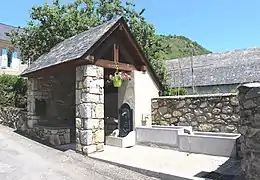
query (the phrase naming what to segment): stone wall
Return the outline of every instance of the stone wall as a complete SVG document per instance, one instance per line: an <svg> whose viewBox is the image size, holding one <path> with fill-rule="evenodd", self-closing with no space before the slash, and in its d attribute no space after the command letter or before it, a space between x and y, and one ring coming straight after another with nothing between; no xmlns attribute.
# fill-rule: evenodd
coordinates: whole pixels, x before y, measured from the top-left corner
<svg viewBox="0 0 260 180"><path fill-rule="evenodd" d="M35 127L29 132L35 137L36 137L44 142L48 143L49 144L56 146L60 145L69 144L70 142L70 128L68 127L51 127L41 126L35 125Z"/></svg>
<svg viewBox="0 0 260 180"><path fill-rule="evenodd" d="M71 71L62 72L58 71L54 74L51 74L47 76L35 78L28 78L28 93L27 104L28 120L28 124L29 128L32 128L34 124L38 124L38 123L47 121L54 124L56 120L58 125L59 124L73 125L75 114L75 70L72 69ZM46 104L46 116L42 117L36 116L35 107L35 100L37 99L45 100Z"/></svg>
<svg viewBox="0 0 260 180"><path fill-rule="evenodd" d="M37 84L38 82L39 81L35 78L28 78L28 82L27 97L27 122L28 128L33 128L34 125L37 124L37 123L40 118L41 117L36 116L35 111L35 99L39 97L40 98L44 97L46 98L45 94L42 93L44 92L37 92L39 89Z"/></svg>
<svg viewBox="0 0 260 180"><path fill-rule="evenodd" d="M98 67L93 65L87 65L83 66L76 67L76 150L81 153L85 154L89 154L98 151L103 151L104 145L104 80L103 78L104 70L102 67Z"/></svg>
<svg viewBox="0 0 260 180"><path fill-rule="evenodd" d="M152 99L152 123L156 125L171 125L188 126L192 126L195 131L222 132L232 132L236 133L239 119L239 103L237 98L237 94L214 94L210 95L197 95L181 96L161 97Z"/></svg>
<svg viewBox="0 0 260 180"><path fill-rule="evenodd" d="M249 83L251 84L246 84L240 87L239 88L239 101L241 106L240 111L240 117L241 115L239 126L239 131L241 134L240 143L241 141L241 150L243 159L241 164L246 176L246 179L251 180L260 180L260 154L259 156L260 148L260 83Z"/></svg>
<svg viewBox="0 0 260 180"><path fill-rule="evenodd" d="M12 107L0 107L0 124L2 124L9 127L22 131L26 131L27 129L27 113L25 109L16 108Z"/></svg>

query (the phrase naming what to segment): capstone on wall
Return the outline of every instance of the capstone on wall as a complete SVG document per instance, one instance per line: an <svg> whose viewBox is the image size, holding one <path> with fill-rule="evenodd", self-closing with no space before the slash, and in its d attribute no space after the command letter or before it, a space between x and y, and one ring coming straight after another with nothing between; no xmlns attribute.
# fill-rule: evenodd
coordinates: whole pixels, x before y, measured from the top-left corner
<svg viewBox="0 0 260 180"><path fill-rule="evenodd" d="M158 125L171 125L188 126L192 126L194 130L198 131L217 132L231 132L236 133L240 116L239 115L239 102L236 94L212 94L210 95L197 95L179 96L161 97L152 99L152 123Z"/></svg>
<svg viewBox="0 0 260 180"><path fill-rule="evenodd" d="M188 94L190 95L195 94L212 94L223 93L221 94L226 93L234 93L238 91L236 91L238 86L240 85L238 84L226 84L224 85L218 85L202 86L198 86L194 87L194 91L192 87L188 87L184 89L186 89Z"/></svg>

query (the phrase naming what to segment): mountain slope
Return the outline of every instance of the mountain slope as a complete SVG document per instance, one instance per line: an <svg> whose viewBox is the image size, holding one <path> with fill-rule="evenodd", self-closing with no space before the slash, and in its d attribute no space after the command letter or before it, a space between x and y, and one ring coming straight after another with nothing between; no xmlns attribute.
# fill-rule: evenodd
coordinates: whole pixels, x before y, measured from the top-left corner
<svg viewBox="0 0 260 180"><path fill-rule="evenodd" d="M173 59L187 57L193 55L199 55L211 53L212 52L208 50L203 47L196 42L195 42L184 36L179 36L173 35L175 36L170 35L166 36L164 35L160 35L164 42L170 46L170 51L166 55L166 59Z"/></svg>

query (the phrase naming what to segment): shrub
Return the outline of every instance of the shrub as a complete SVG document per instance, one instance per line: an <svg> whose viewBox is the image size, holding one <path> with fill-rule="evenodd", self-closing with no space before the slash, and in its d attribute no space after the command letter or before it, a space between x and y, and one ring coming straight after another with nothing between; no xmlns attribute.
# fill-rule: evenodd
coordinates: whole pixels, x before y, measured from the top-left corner
<svg viewBox="0 0 260 180"><path fill-rule="evenodd" d="M184 88L169 88L168 93L169 96L174 96L183 95L187 95L188 93L186 89Z"/></svg>
<svg viewBox="0 0 260 180"><path fill-rule="evenodd" d="M25 108L26 106L26 99L27 85L27 81L24 79L18 76L8 75L0 75L0 105L5 106L10 106L20 108Z"/></svg>

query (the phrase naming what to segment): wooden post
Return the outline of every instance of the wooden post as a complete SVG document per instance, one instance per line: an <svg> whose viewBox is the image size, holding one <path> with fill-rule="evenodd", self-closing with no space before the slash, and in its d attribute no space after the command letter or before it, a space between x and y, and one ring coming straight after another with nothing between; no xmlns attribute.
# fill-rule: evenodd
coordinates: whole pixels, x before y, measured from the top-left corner
<svg viewBox="0 0 260 180"><path fill-rule="evenodd" d="M114 62L117 63L119 62L119 50L117 49L119 49L117 44L114 44L113 52L114 58Z"/></svg>

